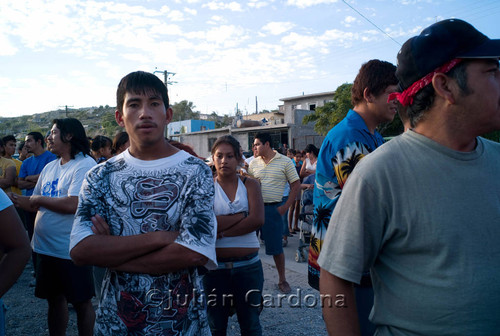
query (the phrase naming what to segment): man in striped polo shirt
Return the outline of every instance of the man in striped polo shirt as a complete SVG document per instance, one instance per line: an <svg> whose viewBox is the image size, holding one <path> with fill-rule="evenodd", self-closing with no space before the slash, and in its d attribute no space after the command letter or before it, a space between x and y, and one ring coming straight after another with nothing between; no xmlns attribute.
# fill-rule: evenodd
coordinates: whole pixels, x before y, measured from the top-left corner
<svg viewBox="0 0 500 336"><path fill-rule="evenodd" d="M280 154L272 149L271 144L271 136L267 133L258 133L255 137L254 144L255 154L256 158L250 163L248 173L259 180L261 184L262 194L265 205L265 222L262 228L262 237L265 242L266 254L273 256L278 273L279 278L278 287L281 292L286 294L291 292L290 286L286 280L285 271L285 259L282 244L282 236L283 228L282 217L295 199L300 187L300 180L292 161L287 157ZM284 203L283 198L284 190L287 183L290 183L290 191L288 199Z"/></svg>

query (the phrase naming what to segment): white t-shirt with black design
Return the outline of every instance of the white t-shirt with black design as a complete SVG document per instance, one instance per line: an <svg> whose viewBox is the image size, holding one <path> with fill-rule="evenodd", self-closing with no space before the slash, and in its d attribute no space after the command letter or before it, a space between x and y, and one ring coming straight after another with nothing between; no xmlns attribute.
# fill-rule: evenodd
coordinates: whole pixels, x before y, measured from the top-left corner
<svg viewBox="0 0 500 336"><path fill-rule="evenodd" d="M216 220L213 209L214 188L211 171L205 163L183 151L159 160L145 161L133 158L128 150L89 171L80 194L80 201L72 232L70 249L92 233L90 217L99 213L108 223L112 235L125 236L136 235L159 230L180 232L175 242L208 257L209 261L205 267L209 269L216 269L215 241L216 237ZM95 335L162 334L195 335L210 335L203 301L201 279L196 268L188 268L178 272L165 274L160 276L112 271L107 271L104 279L102 297L97 314Z"/></svg>

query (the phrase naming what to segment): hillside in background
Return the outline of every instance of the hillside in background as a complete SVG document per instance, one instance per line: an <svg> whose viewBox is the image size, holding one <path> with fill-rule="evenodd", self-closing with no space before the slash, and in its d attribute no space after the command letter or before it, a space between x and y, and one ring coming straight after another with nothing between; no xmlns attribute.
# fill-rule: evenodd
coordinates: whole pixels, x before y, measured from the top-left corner
<svg viewBox="0 0 500 336"><path fill-rule="evenodd" d="M24 139L27 133L34 131L38 131L45 135L47 131L51 128L53 119L70 117L78 119L84 126L88 137L93 137L96 135L105 135L111 137L115 135L117 131L122 130L117 124L115 120L115 107L111 107L104 106L74 109L52 111L30 115L17 117L7 118L0 117L0 137L7 135L12 134L19 140Z"/></svg>

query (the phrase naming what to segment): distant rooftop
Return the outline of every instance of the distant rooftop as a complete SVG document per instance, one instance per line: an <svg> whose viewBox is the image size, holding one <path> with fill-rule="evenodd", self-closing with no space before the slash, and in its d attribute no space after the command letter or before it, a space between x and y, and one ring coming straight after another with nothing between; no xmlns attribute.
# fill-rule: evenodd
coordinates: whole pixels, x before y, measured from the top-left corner
<svg viewBox="0 0 500 336"><path fill-rule="evenodd" d="M296 100L313 97L322 96L330 96L334 94L336 92L334 91L330 91L328 92L316 93L312 94L302 95L291 97L278 99L281 101L287 101Z"/></svg>

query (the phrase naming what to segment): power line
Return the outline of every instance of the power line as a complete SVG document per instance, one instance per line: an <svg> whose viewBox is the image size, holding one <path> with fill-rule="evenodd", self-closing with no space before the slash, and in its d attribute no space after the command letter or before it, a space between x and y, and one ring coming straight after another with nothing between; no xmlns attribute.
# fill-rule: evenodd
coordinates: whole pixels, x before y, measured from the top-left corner
<svg viewBox="0 0 500 336"><path fill-rule="evenodd" d="M357 13L362 17L376 28L381 32L388 37L393 41L400 46L402 45L387 33L370 20L360 12L344 0L341 1L344 3Z"/></svg>

